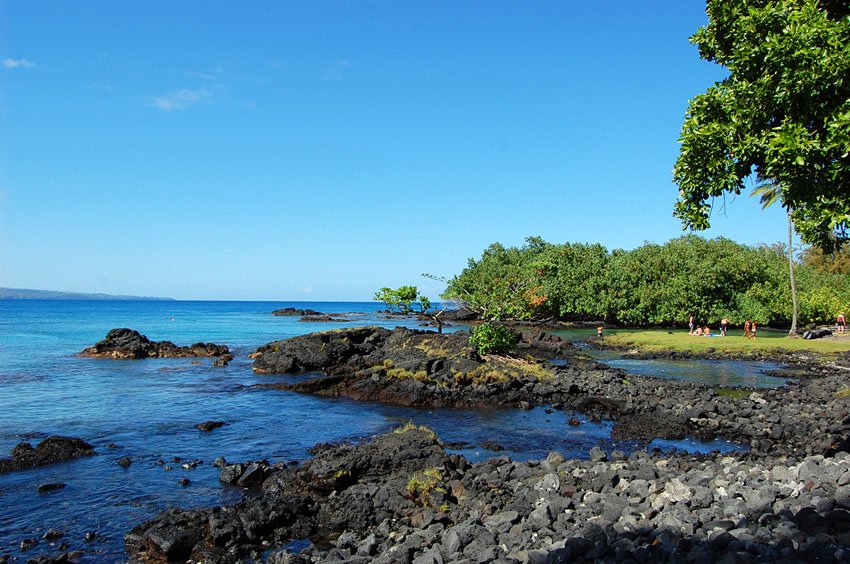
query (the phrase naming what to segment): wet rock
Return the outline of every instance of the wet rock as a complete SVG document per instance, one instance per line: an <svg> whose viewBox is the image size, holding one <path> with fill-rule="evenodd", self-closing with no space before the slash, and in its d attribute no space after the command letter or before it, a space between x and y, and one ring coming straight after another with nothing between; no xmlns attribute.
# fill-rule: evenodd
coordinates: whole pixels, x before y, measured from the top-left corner
<svg viewBox="0 0 850 564"><path fill-rule="evenodd" d="M20 443L11 450L12 457L0 459L0 474L7 472L31 468L65 461L80 457L94 454L93 446L78 438L58 436L50 436L41 441L34 449L30 443Z"/></svg>
<svg viewBox="0 0 850 564"><path fill-rule="evenodd" d="M322 316L327 314L311 309L301 309L289 307L272 311L272 315L277 316L295 316L299 317L308 316Z"/></svg>
<svg viewBox="0 0 850 564"><path fill-rule="evenodd" d="M27 551L35 547L38 543L38 539L28 538L30 539L24 539L19 543L19 547L21 551Z"/></svg>
<svg viewBox="0 0 850 564"><path fill-rule="evenodd" d="M208 432L221 427L229 424L223 421L208 420L204 422L196 424L195 427L200 430Z"/></svg>
<svg viewBox="0 0 850 564"><path fill-rule="evenodd" d="M41 537L46 540L53 540L58 539L64 536L64 533L54 528L51 528Z"/></svg>
<svg viewBox="0 0 850 564"><path fill-rule="evenodd" d="M201 342L186 346L178 346L169 341L152 341L137 331L127 328L111 329L104 339L80 352L81 356L101 358L128 359L159 358L190 357L216 357L228 361L233 358L227 346Z"/></svg>
<svg viewBox="0 0 850 564"><path fill-rule="evenodd" d="M38 485L38 493L45 493L53 491L64 488L66 484L62 482L58 482L54 483L46 483Z"/></svg>
<svg viewBox="0 0 850 564"><path fill-rule="evenodd" d="M123 468L127 468L132 464L132 460L128 457L123 457L119 459L118 458L117 464Z"/></svg>

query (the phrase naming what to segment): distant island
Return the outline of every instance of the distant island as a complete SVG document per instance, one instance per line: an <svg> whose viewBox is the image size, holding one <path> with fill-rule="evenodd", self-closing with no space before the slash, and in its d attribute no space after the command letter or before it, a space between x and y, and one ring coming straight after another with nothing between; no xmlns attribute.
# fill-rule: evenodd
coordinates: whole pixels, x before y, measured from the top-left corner
<svg viewBox="0 0 850 564"><path fill-rule="evenodd" d="M0 288L0 300L31 299L70 300L141 300L164 301L173 301L174 298L129 296L123 295L114 295L99 293L83 293L59 291L42 290L11 288Z"/></svg>

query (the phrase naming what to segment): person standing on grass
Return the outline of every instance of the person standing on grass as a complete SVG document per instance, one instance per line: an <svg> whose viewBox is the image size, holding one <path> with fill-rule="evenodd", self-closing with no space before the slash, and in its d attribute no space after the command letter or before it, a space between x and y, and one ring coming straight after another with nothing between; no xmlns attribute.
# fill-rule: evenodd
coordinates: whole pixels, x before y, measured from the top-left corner
<svg viewBox="0 0 850 564"><path fill-rule="evenodd" d="M727 318L723 318L720 323L720 328L721 336L725 337L727 335L727 331L729 323L729 321Z"/></svg>
<svg viewBox="0 0 850 564"><path fill-rule="evenodd" d="M754 319L751 323L750 328L750 339L755 339L756 337L757 328L757 324L755 320Z"/></svg>
<svg viewBox="0 0 850 564"><path fill-rule="evenodd" d="M846 325L844 312L840 312L837 318L837 332L842 335L845 331L845 323Z"/></svg>
<svg viewBox="0 0 850 564"><path fill-rule="evenodd" d="M750 335L751 323L749 319L747 319L744 324L744 332L743 337L746 338L750 338Z"/></svg>
<svg viewBox="0 0 850 564"><path fill-rule="evenodd" d="M692 313L689 317L689 334L694 334L695 323L695 319Z"/></svg>

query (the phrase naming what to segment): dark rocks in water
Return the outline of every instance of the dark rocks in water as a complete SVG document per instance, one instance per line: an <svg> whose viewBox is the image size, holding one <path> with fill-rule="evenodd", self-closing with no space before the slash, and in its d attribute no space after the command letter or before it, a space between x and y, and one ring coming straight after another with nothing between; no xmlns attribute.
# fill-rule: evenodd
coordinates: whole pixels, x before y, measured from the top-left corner
<svg viewBox="0 0 850 564"><path fill-rule="evenodd" d="M846 561L850 515L850 455L843 452L831 459L818 455L790 459L782 456L666 455L637 451L630 455L593 449L588 460L566 459L556 452L539 461L516 462L502 456L472 465L458 455L447 455L433 435L419 428L409 427L363 444L324 446L298 470L275 464L258 492L235 505L186 511L172 509L133 529L124 540L131 561L199 561L219 563L255 560L260 553L269 562L502 562L633 561L645 562L784 561ZM310 544L299 554L291 554L287 549L296 538Z"/></svg>
<svg viewBox="0 0 850 564"><path fill-rule="evenodd" d="M327 315L322 312L317 311L312 309L301 309L289 307L273 311L271 315L278 316L297 316L301 317L306 316L322 316Z"/></svg>
<svg viewBox="0 0 850 564"><path fill-rule="evenodd" d="M178 481L178 483L182 486L187 486L190 484L190 480L187 478L183 478Z"/></svg>
<svg viewBox="0 0 850 564"><path fill-rule="evenodd" d="M330 371L347 363L353 359L361 359L378 349L391 334L390 330L374 327L360 327L349 329L313 333L279 341L275 341L261 347L250 356L255 358L253 365L254 372L261 374L301 373L318 370Z"/></svg>
<svg viewBox="0 0 850 564"><path fill-rule="evenodd" d="M85 535L85 540L89 542L96 540L99 536L97 532L95 531L87 531Z"/></svg>
<svg viewBox="0 0 850 564"><path fill-rule="evenodd" d="M124 468L128 468L132 463L132 460L128 457L121 457L117 462L118 465Z"/></svg>
<svg viewBox="0 0 850 564"><path fill-rule="evenodd" d="M53 491L64 488L67 485L63 482L58 482L54 483L46 483L38 485L38 493L45 493Z"/></svg>
<svg viewBox="0 0 850 564"><path fill-rule="evenodd" d="M229 361L233 358L227 346L201 342L186 346L178 346L169 341L152 341L137 331L126 328L111 329L104 339L94 345L83 350L79 355L89 357L124 359L195 357L216 357Z"/></svg>
<svg viewBox="0 0 850 564"><path fill-rule="evenodd" d="M49 436L42 441L34 448L27 442L16 445L11 452L12 457L0 459L0 473L31 468L65 461L80 457L94 454L93 446L78 438L59 436Z"/></svg>
<svg viewBox="0 0 850 564"><path fill-rule="evenodd" d="M333 317L329 315L305 315L298 320L301 322L327 322L346 323L350 321L343 318Z"/></svg>
<svg viewBox="0 0 850 564"><path fill-rule="evenodd" d="M51 528L41 537L46 540L54 540L63 537L64 533L54 528Z"/></svg>
<svg viewBox="0 0 850 564"><path fill-rule="evenodd" d="M433 523L441 506L458 503L453 495L441 492L439 472L454 472L456 457L446 455L433 434L415 428L381 436L372 442L358 445L345 444L327 448L296 470L283 465L266 466L268 474L261 484L262 492L230 507L184 511L172 509L138 526L125 536L125 546L131 559L145 562L194 560L208 562L232 562L268 548L287 544L289 540L320 536L328 540L342 538L345 530L360 531L390 519L408 519L417 508L429 507L432 515L426 522ZM253 466L265 466L261 463L242 464L243 477ZM366 553L377 556L376 549ZM350 546L356 551L360 544Z"/></svg>
<svg viewBox="0 0 850 564"><path fill-rule="evenodd" d="M195 428L202 431L208 432L221 427L228 425L229 424L223 421L208 420L204 422L196 424Z"/></svg>
<svg viewBox="0 0 850 564"><path fill-rule="evenodd" d="M491 440L486 441L482 442L481 447L485 449L493 451L498 452L506 450L505 447Z"/></svg>
<svg viewBox="0 0 850 564"><path fill-rule="evenodd" d="M38 544L38 539L28 538L29 539L24 539L20 542L19 547L21 551L27 551L31 549Z"/></svg>

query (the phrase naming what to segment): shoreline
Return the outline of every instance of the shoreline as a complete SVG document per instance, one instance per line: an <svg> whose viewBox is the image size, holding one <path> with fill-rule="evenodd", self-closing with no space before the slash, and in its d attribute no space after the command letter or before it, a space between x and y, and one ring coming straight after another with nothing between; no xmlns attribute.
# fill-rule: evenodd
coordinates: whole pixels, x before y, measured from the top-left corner
<svg viewBox="0 0 850 564"><path fill-rule="evenodd" d="M383 555L394 554L387 562L511 559L534 563L540 558L649 558L667 561L734 554L760 560L810 556L823 548L838 558L850 538L824 521L849 524L850 472L850 425L844 420L850 400L838 394L845 388L845 372L809 359L799 364L810 375L781 389L750 390L740 397L725 397L709 386L636 376L589 361L553 370L551 380L525 372L508 381L469 382L453 390L446 380L440 385L436 361L466 359L461 350L430 341L436 333L401 330L395 348L356 349L354 356L366 363L347 375L344 363L328 364L331 375L284 388L294 391L353 397L368 401L417 400L403 405L427 406L430 398L442 398L447 404L476 397L467 393L480 388L479 402L511 407L546 405L614 420L620 436L721 436L750 446L750 453L704 455L637 452L629 456L593 448L587 460L552 454L543 461L515 462L503 456L473 465L458 455L434 451L439 463L416 469L405 465L406 476L379 473L364 477L373 463L359 458L334 467L316 491L313 475L299 474L303 468L313 469L343 451L369 450L372 458L390 457L404 465L400 451L385 451L380 437L362 445L316 446L316 456L298 467L245 463L237 480L253 465L252 493L236 505L196 510L171 510L135 528L127 537L128 552L138 555L139 542L159 555L191 545L189 555L209 562L232 562L241 557L269 557L271 562L376 561ZM436 467L447 481L440 487L450 494L436 507L424 506L406 491L414 474ZM541 333L525 343L539 354L571 357L576 352ZM408 500L400 514L391 504L365 506L364 498L385 490L390 498ZM312 537L315 545L299 556L280 551L289 541ZM493 534L493 544L482 545L466 538L471 529L477 535ZM553 473L566 488L534 488ZM379 362L381 353L403 351L391 368ZM226 521L229 533L213 538L205 535ZM674 514L654 502L669 494ZM771 484L767 501L758 496L767 479ZM455 490L458 480L469 494L464 502ZM309 335L349 335L354 328ZM428 367L426 378L416 379L418 363ZM651 462L654 478L635 478L637 471L648 476ZM365 512L370 522L357 521L354 515ZM682 477L694 472L701 476L691 482ZM336 517L327 523L319 521L321 515ZM465 483L465 475L484 477ZM331 340L324 345L331 350L338 344ZM432 451L430 442L416 448ZM628 489L638 480L639 492Z"/></svg>

